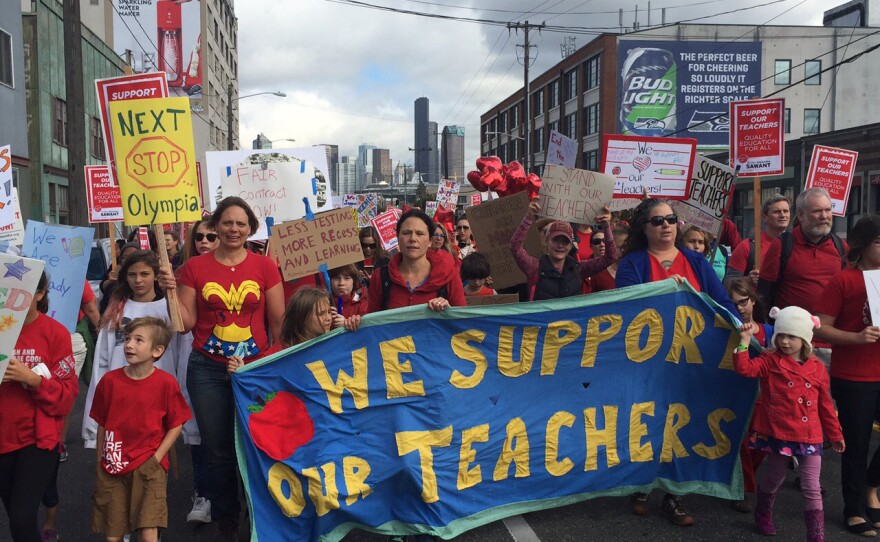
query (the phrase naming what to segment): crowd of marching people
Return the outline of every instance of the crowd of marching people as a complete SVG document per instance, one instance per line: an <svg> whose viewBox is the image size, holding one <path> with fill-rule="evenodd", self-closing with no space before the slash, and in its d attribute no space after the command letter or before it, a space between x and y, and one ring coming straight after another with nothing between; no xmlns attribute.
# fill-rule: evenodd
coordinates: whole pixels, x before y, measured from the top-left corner
<svg viewBox="0 0 880 542"><path fill-rule="evenodd" d="M356 333L365 314L419 304L434 312L468 304L468 298L515 292L522 302L570 297L670 279L687 283L739 319L740 343L734 353L734 370L761 383L749 432L739 448L746 497L731 504L735 510L753 514L758 532L774 535L773 511L776 494L792 464L798 471L808 541L824 541L823 495L819 483L822 454L842 452L841 477L845 529L870 538L880 529L880 454L869 455L872 428L880 413L880 329L873 326L863 272L880 269L880 216L860 218L844 242L832 230L831 200L822 188L801 192L795 204L779 195L763 203L759 258L754 237L742 239L728 219L719 235L682 222L667 200L646 198L623 219L604 208L593 224L570 224L541 217L541 198L535 198L509 242L510 253L527 279L524 284L501 291L493 290L491 263L476 244L466 215L441 215L436 220L418 208L404 209L397 224L397 249L387 253L375 228L365 226L358 234L364 260L289 282L282 279L277 262L249 238L258 228L258 218L244 200L224 198L206 219L152 241L149 251L134 241L119 246L118 261L100 283L101 304L84 292L82 318L94 324L93 360L80 376L86 351L48 313L47 276L42 277L0 388L0 494L8 516L12 541L47 542L60 539L54 525L59 503L56 479L67 448L80 442L67 436L67 421L78 393L86 394L84 419L71 422L85 447L96 449L96 476L91 529L113 542L136 532L140 541L154 541L167 525L166 480L170 451L180 435L189 447L193 466L193 506L187 521L216 524L225 539L236 540L242 515L235 442L231 374L246 364L310 340L339 326ZM687 527L698 520L687 511L685 495L665 494L660 509L675 525ZM648 494L636 493L628 500L634 514L650 514ZM173 332L167 296L176 297L184 332ZM529 254L523 245L530 229L538 231L542 254ZM169 253L170 265L161 265L157 242ZM38 523L40 505L46 508L44 523Z"/></svg>

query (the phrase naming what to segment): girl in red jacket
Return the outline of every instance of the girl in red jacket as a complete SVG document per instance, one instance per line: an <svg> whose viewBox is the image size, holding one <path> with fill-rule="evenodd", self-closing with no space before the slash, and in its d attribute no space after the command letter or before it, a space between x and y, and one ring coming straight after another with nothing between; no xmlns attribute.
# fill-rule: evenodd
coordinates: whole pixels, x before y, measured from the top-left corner
<svg viewBox="0 0 880 542"><path fill-rule="evenodd" d="M801 474L801 490L805 500L804 512L808 542L824 542L824 515L820 484L822 440L830 441L835 452L844 452L845 444L830 395L830 381L825 367L812 353L813 328L819 326L819 320L802 308L791 306L781 310L775 307L769 313L775 320L772 342L775 348L749 360L748 347L757 325L751 322L740 326L741 343L734 352L735 371L743 376L760 378L760 397L755 407L749 438L749 448L768 452L764 474L758 486L755 520L760 534L775 535L772 513L776 493L783 481L791 457L797 457Z"/></svg>
<svg viewBox="0 0 880 542"><path fill-rule="evenodd" d="M64 418L71 410L78 392L78 386L69 332L63 326L44 314L48 310L47 277L43 272L7 369L0 385L0 496L9 516L9 523L12 541L41 541L41 535L38 529L38 509L44 492L53 476L58 461Z"/></svg>

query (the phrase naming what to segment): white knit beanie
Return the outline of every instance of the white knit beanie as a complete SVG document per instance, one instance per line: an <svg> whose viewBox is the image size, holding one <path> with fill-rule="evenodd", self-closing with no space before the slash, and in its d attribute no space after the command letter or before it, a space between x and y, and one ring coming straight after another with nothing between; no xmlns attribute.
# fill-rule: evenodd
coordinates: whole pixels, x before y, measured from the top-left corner
<svg viewBox="0 0 880 542"><path fill-rule="evenodd" d="M785 334L801 338L808 347L808 351L812 351L811 344L813 337L813 330L820 327L819 319L800 307L790 306L783 309L774 307L769 311L769 316L775 319L774 328L774 333L772 339L772 344L776 345L776 338L778 334Z"/></svg>

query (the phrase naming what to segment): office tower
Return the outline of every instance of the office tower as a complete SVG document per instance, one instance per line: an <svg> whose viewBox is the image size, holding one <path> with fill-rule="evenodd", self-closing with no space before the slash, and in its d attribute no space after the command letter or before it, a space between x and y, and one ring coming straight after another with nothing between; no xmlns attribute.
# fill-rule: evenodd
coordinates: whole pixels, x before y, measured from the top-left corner
<svg viewBox="0 0 880 542"><path fill-rule="evenodd" d="M441 158L441 169L443 178L450 178L461 180L465 178L464 163L464 126L444 126L442 133Z"/></svg>

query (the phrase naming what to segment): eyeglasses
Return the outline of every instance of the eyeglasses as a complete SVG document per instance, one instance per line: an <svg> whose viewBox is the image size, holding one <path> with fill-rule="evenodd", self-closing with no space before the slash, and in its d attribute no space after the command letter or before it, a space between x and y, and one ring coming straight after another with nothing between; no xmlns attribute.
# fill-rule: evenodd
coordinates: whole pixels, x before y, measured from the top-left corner
<svg viewBox="0 0 880 542"><path fill-rule="evenodd" d="M198 232L194 234L194 239L198 242L203 241L206 237L208 241L212 243L216 241L218 236L216 233L207 233L207 234Z"/></svg>
<svg viewBox="0 0 880 542"><path fill-rule="evenodd" d="M600 237L592 237L590 243L592 245L599 245L603 243L604 243L604 238Z"/></svg>
<svg viewBox="0 0 880 542"><path fill-rule="evenodd" d="M368 249L372 250L376 248L376 243L361 243L361 247L364 249Z"/></svg>
<svg viewBox="0 0 880 542"><path fill-rule="evenodd" d="M751 298L747 297L745 298L744 298L734 302L737 307L740 308L745 308L748 304L748 303L752 301Z"/></svg>
<svg viewBox="0 0 880 542"><path fill-rule="evenodd" d="M447 237L446 235L441 233L442 234L435 234L431 236L435 239L446 239Z"/></svg>
<svg viewBox="0 0 880 542"><path fill-rule="evenodd" d="M674 214L670 214L665 216L654 216L649 219L650 224L656 227L661 227L665 222L671 225L675 225L678 221L678 216Z"/></svg>

